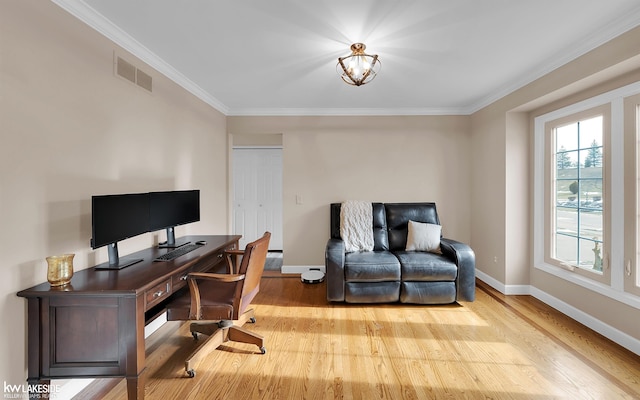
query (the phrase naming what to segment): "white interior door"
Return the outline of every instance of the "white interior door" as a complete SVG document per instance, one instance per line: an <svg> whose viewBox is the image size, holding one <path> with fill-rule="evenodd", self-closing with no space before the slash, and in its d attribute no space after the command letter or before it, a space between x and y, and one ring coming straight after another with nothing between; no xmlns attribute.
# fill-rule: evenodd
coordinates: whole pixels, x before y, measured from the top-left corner
<svg viewBox="0 0 640 400"><path fill-rule="evenodd" d="M247 243L257 239L266 231L270 231L271 235L269 250L283 250L282 219L282 148L233 148L233 173L234 213L233 218L234 234L242 235L240 242L241 249Z"/></svg>

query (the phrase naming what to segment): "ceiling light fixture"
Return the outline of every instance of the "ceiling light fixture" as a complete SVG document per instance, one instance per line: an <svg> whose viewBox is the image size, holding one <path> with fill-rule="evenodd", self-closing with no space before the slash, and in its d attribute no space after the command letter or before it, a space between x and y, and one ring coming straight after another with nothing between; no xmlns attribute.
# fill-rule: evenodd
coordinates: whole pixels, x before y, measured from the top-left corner
<svg viewBox="0 0 640 400"><path fill-rule="evenodd" d="M359 86L368 83L374 79L381 68L381 64L377 55L369 55L364 52L366 46L362 43L355 43L350 46L352 53L348 56L338 58L338 63L336 67L338 73L344 82L350 85Z"/></svg>

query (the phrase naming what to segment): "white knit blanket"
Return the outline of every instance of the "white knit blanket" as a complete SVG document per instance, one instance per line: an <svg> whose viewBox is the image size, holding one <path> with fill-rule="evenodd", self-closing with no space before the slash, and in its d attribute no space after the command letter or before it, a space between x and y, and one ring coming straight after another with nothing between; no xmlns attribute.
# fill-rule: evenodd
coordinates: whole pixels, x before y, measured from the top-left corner
<svg viewBox="0 0 640 400"><path fill-rule="evenodd" d="M365 251L372 251L374 246L373 229L372 202L354 201L349 200L341 204L340 223L340 235L344 242L346 252Z"/></svg>

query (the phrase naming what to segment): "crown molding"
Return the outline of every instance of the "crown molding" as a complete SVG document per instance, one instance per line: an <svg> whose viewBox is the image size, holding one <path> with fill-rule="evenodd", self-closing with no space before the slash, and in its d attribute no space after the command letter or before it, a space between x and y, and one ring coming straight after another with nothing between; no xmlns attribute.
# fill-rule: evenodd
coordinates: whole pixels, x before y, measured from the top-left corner
<svg viewBox="0 0 640 400"><path fill-rule="evenodd" d="M72 0L50 0L54 3L98 32L138 58L215 109L226 115L229 110L227 106L185 76L173 67L102 15L82 1Z"/></svg>
<svg viewBox="0 0 640 400"><path fill-rule="evenodd" d="M230 116L415 116L438 115L466 115L470 114L468 108L455 108L450 108L245 108L231 109L227 115Z"/></svg>
<svg viewBox="0 0 640 400"><path fill-rule="evenodd" d="M73 0L50 0L63 9L138 58L226 116L347 116L396 115L401 116L424 115L470 115L514 92L622 34L640 25L640 6L571 46L563 50L518 80L508 83L474 103L462 107L404 108L379 109L373 108L342 108L338 109L328 108L323 109L313 108L245 108L231 109L185 76L83 1Z"/></svg>

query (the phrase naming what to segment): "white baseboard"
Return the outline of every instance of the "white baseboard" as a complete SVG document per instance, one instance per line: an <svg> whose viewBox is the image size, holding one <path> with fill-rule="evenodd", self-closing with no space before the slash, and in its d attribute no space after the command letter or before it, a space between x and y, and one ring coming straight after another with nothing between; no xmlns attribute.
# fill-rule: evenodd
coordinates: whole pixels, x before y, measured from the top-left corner
<svg viewBox="0 0 640 400"><path fill-rule="evenodd" d="M506 295L530 295L595 331L616 343L634 353L640 355L640 340L637 339L607 324L587 313L530 285L505 285L488 275L480 271L476 270L476 275L479 279L500 292Z"/></svg>
<svg viewBox="0 0 640 400"><path fill-rule="evenodd" d="M531 295L541 301L575 320L601 334L614 342L640 356L640 340L637 339L607 324L587 313L534 287L531 287Z"/></svg>
<svg viewBox="0 0 640 400"><path fill-rule="evenodd" d="M501 293L507 295L530 295L530 285L506 285L487 274L482 272L483 271L476 270L476 274L477 278L481 280L500 292Z"/></svg>
<svg viewBox="0 0 640 400"><path fill-rule="evenodd" d="M325 265L299 266L283 265L281 269L282 274L300 274L306 272L310 270L318 270L326 274L326 269Z"/></svg>

